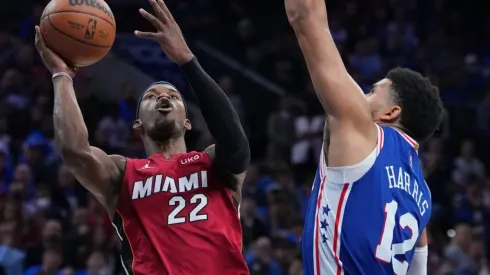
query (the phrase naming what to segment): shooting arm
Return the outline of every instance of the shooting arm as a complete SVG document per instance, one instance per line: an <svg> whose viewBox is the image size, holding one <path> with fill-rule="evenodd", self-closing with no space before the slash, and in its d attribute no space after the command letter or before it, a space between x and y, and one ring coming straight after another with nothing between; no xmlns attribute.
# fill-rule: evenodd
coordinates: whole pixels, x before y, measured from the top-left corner
<svg viewBox="0 0 490 275"><path fill-rule="evenodd" d="M115 206L112 198L117 198L117 194L122 181L122 177L125 165L125 159L121 156L109 156L101 150L95 147L90 147L88 139L88 132L76 99L72 81L68 77L62 76L58 76L53 79L55 99L54 104L54 131L57 148L64 163L70 170L80 183L94 195L106 208L111 209Z"/></svg>
<svg viewBox="0 0 490 275"><path fill-rule="evenodd" d="M181 66L182 69L194 90L194 95L198 101L199 106L211 133L216 141L216 145L211 147L206 150L211 157L215 156L214 161L221 171L228 175L232 176L232 186L230 186L234 191L238 190L243 178L250 159L250 153L249 144L239 119L231 103L225 94L218 85L203 69L195 57L191 61Z"/></svg>

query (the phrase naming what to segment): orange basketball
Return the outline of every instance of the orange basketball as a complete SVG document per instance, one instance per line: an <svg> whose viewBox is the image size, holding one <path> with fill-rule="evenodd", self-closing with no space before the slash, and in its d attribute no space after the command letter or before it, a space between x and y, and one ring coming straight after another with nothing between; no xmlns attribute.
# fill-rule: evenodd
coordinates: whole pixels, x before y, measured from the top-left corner
<svg viewBox="0 0 490 275"><path fill-rule="evenodd" d="M87 66L95 63L102 59L110 50L115 40L116 28L115 20L112 12L107 3L102 0L52 0L45 8L41 17L41 21L40 26L43 37L47 46L72 66L81 67Z"/></svg>

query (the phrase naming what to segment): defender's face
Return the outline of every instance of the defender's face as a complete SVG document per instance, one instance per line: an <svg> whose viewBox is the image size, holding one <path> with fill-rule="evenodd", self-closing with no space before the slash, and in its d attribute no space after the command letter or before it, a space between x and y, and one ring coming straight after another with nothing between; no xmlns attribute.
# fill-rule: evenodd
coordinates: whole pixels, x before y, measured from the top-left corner
<svg viewBox="0 0 490 275"><path fill-rule="evenodd" d="M371 91L367 95L366 93L366 98L369 104L371 109L371 113L373 120L378 123L391 121L396 120L399 116L401 112L401 108L393 102L392 90L391 86L392 84L391 80L385 78L380 81L374 84Z"/></svg>
<svg viewBox="0 0 490 275"><path fill-rule="evenodd" d="M144 95L140 104L139 119L141 126L148 132L157 129L167 129L171 128L185 130L191 129L189 122L186 118L185 106L180 93L171 89L163 84L156 84L149 89ZM140 126L135 125L136 128Z"/></svg>

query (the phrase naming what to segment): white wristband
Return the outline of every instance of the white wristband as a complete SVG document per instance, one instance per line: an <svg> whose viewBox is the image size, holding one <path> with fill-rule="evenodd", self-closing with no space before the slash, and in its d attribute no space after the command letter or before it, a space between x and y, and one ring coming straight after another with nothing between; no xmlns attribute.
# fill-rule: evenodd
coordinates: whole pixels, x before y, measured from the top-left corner
<svg viewBox="0 0 490 275"><path fill-rule="evenodd" d="M52 76L52 79L56 79L55 78L60 76L64 76L68 77L72 82L73 80L72 78L68 73L64 72L56 72L58 73L54 73Z"/></svg>

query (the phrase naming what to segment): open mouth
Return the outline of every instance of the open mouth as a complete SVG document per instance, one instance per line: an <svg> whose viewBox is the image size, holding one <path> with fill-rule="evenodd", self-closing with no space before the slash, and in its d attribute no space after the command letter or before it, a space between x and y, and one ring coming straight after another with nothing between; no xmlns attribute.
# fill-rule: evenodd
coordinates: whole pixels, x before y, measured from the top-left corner
<svg viewBox="0 0 490 275"><path fill-rule="evenodd" d="M170 102L167 100L161 100L157 105L156 107L157 111L161 112L162 113L167 113L171 111L172 110L172 106Z"/></svg>

